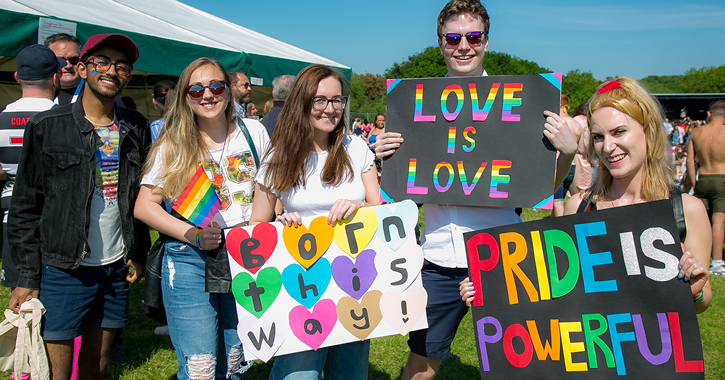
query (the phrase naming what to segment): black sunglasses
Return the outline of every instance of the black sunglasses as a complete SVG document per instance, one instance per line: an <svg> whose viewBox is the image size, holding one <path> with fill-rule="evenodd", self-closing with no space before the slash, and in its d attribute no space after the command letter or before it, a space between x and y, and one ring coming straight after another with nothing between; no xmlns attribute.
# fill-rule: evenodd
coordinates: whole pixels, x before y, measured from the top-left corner
<svg viewBox="0 0 725 380"><path fill-rule="evenodd" d="M473 31L465 34L455 33L439 34L439 38L444 38L448 46L454 47L458 46L464 36L470 45L476 45L480 44L487 34L487 33L480 31Z"/></svg>
<svg viewBox="0 0 725 380"><path fill-rule="evenodd" d="M226 88L226 84L225 81L212 81L208 86L204 86L197 84L189 85L187 89L187 93L191 98L196 99L202 98L206 89L208 89L214 96L218 96L223 94Z"/></svg>

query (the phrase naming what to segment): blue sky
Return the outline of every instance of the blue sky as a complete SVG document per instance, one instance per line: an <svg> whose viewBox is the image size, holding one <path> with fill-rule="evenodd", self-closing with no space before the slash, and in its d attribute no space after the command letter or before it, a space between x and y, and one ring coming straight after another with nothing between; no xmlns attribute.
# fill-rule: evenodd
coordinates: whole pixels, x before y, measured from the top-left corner
<svg viewBox="0 0 725 380"><path fill-rule="evenodd" d="M546 0L484 0L491 18L489 50L503 52L535 62L553 71L565 73L574 69L592 72L597 79L604 79L608 76L628 76L639 79L648 75L678 75L693 67L718 66L725 65L725 0L676 1L668 0L613 0L602 2ZM253 30L349 66L357 73L372 73L381 74L395 62L399 62L436 43L435 26L437 16L446 0L300 1L296 0L257 1L220 0L179 0L184 3Z"/></svg>

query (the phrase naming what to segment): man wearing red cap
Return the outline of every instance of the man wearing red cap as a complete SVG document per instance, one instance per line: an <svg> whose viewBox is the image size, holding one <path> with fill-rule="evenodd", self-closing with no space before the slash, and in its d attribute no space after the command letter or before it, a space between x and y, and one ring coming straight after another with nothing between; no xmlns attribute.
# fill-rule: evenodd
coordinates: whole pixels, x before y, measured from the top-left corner
<svg viewBox="0 0 725 380"><path fill-rule="evenodd" d="M68 379L71 374L74 338L83 334L83 342L79 359L79 372L92 379L102 379L107 368L110 346L117 329L126 326L128 318L128 283L135 283L142 277L150 240L147 228L132 217L139 185L138 180L150 140L148 121L138 112L116 106L113 101L128 83L138 51L132 40L121 34L93 35L82 48L78 70L85 83L80 101L37 114L27 125L8 220L8 237L12 259L18 271L18 281L8 306L17 312L21 303L32 297L38 297L46 308L42 334L45 341L53 379Z"/></svg>

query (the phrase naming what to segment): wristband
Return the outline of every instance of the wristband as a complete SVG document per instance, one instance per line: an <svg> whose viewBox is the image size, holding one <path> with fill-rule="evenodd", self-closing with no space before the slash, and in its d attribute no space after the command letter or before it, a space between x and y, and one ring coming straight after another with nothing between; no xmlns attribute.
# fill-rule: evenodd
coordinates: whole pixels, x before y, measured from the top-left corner
<svg viewBox="0 0 725 380"><path fill-rule="evenodd" d="M200 243L200 236L203 230L201 229L199 229L196 235L196 245L199 250L202 250Z"/></svg>
<svg viewBox="0 0 725 380"><path fill-rule="evenodd" d="M698 297L695 299L694 300L695 303L700 302L704 297L704 290L701 290L700 293L699 297Z"/></svg>

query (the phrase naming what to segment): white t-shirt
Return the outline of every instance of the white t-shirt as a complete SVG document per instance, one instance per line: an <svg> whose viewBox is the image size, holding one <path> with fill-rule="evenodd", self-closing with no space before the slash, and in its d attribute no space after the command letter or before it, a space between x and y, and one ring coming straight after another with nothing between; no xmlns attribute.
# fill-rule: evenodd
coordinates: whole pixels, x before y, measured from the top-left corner
<svg viewBox="0 0 725 380"><path fill-rule="evenodd" d="M353 179L335 186L331 186L322 182L320 177L328 155L328 151L318 152L311 152L306 159L306 182L305 186L296 187L283 192L270 189L279 199L287 212L298 212L303 219L327 214L336 200L340 199L357 200L365 200L365 190L362 180L362 173L367 172L372 166L374 162L374 156L362 139L356 136L344 135L343 145L350 159L353 169ZM264 160L255 180L267 188L264 177L266 162Z"/></svg>
<svg viewBox="0 0 725 380"><path fill-rule="evenodd" d="M467 268L467 257L463 233L488 228L521 222L520 218L515 212L515 208L480 207L474 206L457 206L433 204L424 204L424 210L425 224L421 244L425 259L440 266L450 268ZM487 76L485 69L481 76Z"/></svg>
<svg viewBox="0 0 725 380"><path fill-rule="evenodd" d="M253 191L253 181L257 173L256 167L251 151L245 137L240 128L235 128L232 136L224 148L210 151L213 161L208 161L203 164L204 169L222 203L219 213L214 217L213 221L218 223L223 227L232 226L249 220L252 211ZM245 119L244 123L256 148L260 161L269 145L269 137L267 131L261 123L255 120ZM158 178L163 164L161 155L157 154L152 168L141 180L141 185L152 185L163 187ZM167 200L167 211L174 200ZM221 169L216 163L221 163Z"/></svg>

